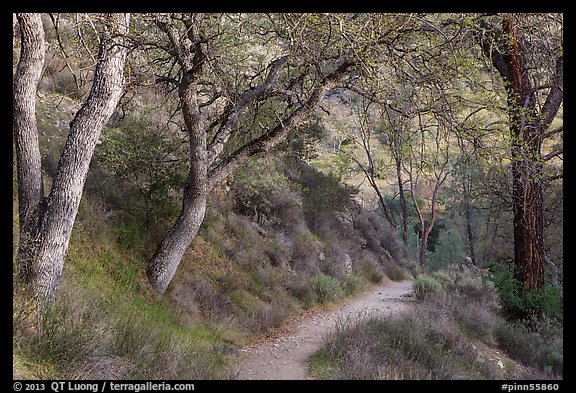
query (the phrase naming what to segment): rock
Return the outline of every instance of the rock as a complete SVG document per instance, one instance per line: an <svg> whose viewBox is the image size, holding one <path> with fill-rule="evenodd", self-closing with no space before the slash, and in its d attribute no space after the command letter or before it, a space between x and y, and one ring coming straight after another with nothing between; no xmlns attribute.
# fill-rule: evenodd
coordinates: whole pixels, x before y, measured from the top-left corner
<svg viewBox="0 0 576 393"><path fill-rule="evenodd" d="M216 349L220 352L225 355L236 354L240 351L239 350L236 346L230 344L224 343L225 344L220 344L216 346Z"/></svg>
<svg viewBox="0 0 576 393"><path fill-rule="evenodd" d="M346 275L348 275L352 274L352 262L351 258L348 254L344 254L344 271Z"/></svg>

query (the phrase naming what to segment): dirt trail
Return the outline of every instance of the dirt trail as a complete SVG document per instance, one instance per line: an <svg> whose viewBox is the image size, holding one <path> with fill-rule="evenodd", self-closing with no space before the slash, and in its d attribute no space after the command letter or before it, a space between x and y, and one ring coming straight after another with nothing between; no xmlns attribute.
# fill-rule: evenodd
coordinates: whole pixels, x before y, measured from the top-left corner
<svg viewBox="0 0 576 393"><path fill-rule="evenodd" d="M324 336L335 329L337 321L354 315L369 313L389 314L403 310L410 306L412 290L412 280L407 280L396 283L388 280L349 300L342 306L336 309L301 317L288 323L287 327L277 337L263 341L241 350L236 371L239 379L268 380L272 379L295 380L312 379L307 373L307 360L322 344Z"/></svg>

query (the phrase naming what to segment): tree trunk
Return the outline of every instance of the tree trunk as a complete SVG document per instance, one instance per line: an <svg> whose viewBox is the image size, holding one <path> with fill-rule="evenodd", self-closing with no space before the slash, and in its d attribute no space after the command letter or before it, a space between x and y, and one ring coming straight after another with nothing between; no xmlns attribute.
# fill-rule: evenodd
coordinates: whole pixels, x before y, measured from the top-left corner
<svg viewBox="0 0 576 393"><path fill-rule="evenodd" d="M181 213L176 222L161 241L147 268L147 273L148 279L155 291L161 294L165 292L175 273L186 250L196 236L203 221L206 209L206 194L189 183L186 187L184 203Z"/></svg>
<svg viewBox="0 0 576 393"><path fill-rule="evenodd" d="M402 222L402 233L403 243L406 248L408 245L408 210L405 196L404 195L404 187L402 178L401 167L401 161L396 157L396 169L398 185L399 193L399 197L401 206Z"/></svg>
<svg viewBox="0 0 576 393"><path fill-rule="evenodd" d="M538 125L532 125L520 127L520 115L518 110L510 109L511 124L510 128L512 139L512 179L513 225L514 241L514 274L516 279L522 282L525 291L537 291L544 283L544 274L543 213L542 209L543 203L542 187L540 181L542 173L542 168L539 138L533 133L538 132ZM517 102L513 108L518 108Z"/></svg>
<svg viewBox="0 0 576 393"><path fill-rule="evenodd" d="M128 32L129 14L111 14L106 16L107 28L102 32L100 49L92 86L89 96L70 124L70 131L61 156L56 176L49 194L38 213L39 229L33 246L27 249L27 255L33 255L30 264L30 285L38 302L43 306L49 305L54 299L63 267L72 229L78 209L93 152L102 130L115 109L122 94L124 83L124 66L127 54L123 36Z"/></svg>
<svg viewBox="0 0 576 393"><path fill-rule="evenodd" d="M186 73L179 87L179 96L182 107L183 115L189 135L190 152L189 173L183 197L183 204L181 212L176 222L161 241L147 268L148 279L155 291L161 294L165 292L175 273L186 250L196 236L204 218L206 207L208 188L207 169L208 154L207 150L206 131L201 127L196 78L197 74ZM200 72L200 68L194 71Z"/></svg>
<svg viewBox="0 0 576 393"><path fill-rule="evenodd" d="M42 73L45 53L44 32L40 14L16 14L20 29L21 50L13 85L13 134L16 150L18 186L19 239L18 262L19 277L25 282L29 281L31 272L29 251L33 240L38 230L38 217L37 210L44 196L42 178L41 162L36 117L36 91Z"/></svg>
<svg viewBox="0 0 576 393"><path fill-rule="evenodd" d="M392 228L397 229L397 224L392 213L391 213L377 184L372 171L372 173L368 174L369 178L369 182L377 194L384 216L388 222L392 227Z"/></svg>
<svg viewBox="0 0 576 393"><path fill-rule="evenodd" d="M555 117L563 100L563 54L559 55L548 95L539 112L536 108L535 90L532 86L526 64L526 48L519 33L516 18L513 14L507 14L502 20L502 34L497 42L494 37L498 36L488 24L481 22L481 27L491 32L480 41L484 54L489 57L503 80L507 95L507 107L511 140L513 224L514 230L514 265L515 277L523 283L523 287L526 292L533 292L541 288L544 283L543 202L541 179L543 170L541 151L541 145L544 133Z"/></svg>
<svg viewBox="0 0 576 393"><path fill-rule="evenodd" d="M544 267L543 225L542 206L543 200L540 180L542 172L541 147L542 129L536 122L536 117L530 82L527 77L520 45L517 28L513 15L508 15L504 21L504 31L509 35L508 51L504 58L506 62L509 75L510 83L507 87L508 97L508 110L512 143L512 190L514 241L514 253L515 275L517 279L524 283L524 291L534 291L542 287L544 280Z"/></svg>
<svg viewBox="0 0 576 393"><path fill-rule="evenodd" d="M476 265L476 260L474 244L474 233L471 220L471 214L470 197L469 193L470 191L470 187L466 187L466 183L468 179L463 180L464 185L463 189L464 193L463 198L464 196L464 208L465 212L466 228L469 250L469 256L473 264Z"/></svg>

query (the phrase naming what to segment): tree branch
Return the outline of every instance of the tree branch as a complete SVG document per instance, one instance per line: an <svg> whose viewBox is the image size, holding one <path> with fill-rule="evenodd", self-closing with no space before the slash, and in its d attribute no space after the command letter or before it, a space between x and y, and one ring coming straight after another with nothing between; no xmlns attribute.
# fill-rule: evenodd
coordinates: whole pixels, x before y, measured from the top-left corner
<svg viewBox="0 0 576 393"><path fill-rule="evenodd" d="M499 32L494 27L484 20L480 20L479 25L482 30L480 33L476 31L474 35L486 56L491 59L493 65L504 79L510 80L510 73L506 62L501 52L495 47Z"/></svg>
<svg viewBox="0 0 576 393"><path fill-rule="evenodd" d="M542 139L546 139L558 133L563 132L563 126L561 126L555 129L550 131L543 134Z"/></svg>
<svg viewBox="0 0 576 393"><path fill-rule="evenodd" d="M543 161L548 161L553 158L563 154L563 148L561 148L556 150L555 150L544 156L542 158Z"/></svg>
<svg viewBox="0 0 576 393"><path fill-rule="evenodd" d="M224 112L225 114L222 120L221 125L208 146L208 166L212 165L218 156L223 150L226 143L236 128L239 120L241 116L249 104L266 94L276 83L279 77L281 71L286 65L288 61L288 56L283 56L270 63L270 70L264 82L257 86L244 92L235 102L231 103Z"/></svg>
<svg viewBox="0 0 576 393"><path fill-rule="evenodd" d="M250 157L256 154L268 151L276 146L284 140L289 132L303 123L306 119L318 106L327 91L331 89L349 69L356 64L351 61L344 61L339 67L324 78L314 90L308 99L299 107L287 117L279 120L276 126L259 137L232 152L227 158L210 169L208 175L208 189L212 189L217 184L223 180L241 163Z"/></svg>
<svg viewBox="0 0 576 393"><path fill-rule="evenodd" d="M555 117L563 100L563 55L560 55L556 63L556 68L554 80L554 84L543 106L541 111L544 116L542 123L543 130L545 129L551 124Z"/></svg>

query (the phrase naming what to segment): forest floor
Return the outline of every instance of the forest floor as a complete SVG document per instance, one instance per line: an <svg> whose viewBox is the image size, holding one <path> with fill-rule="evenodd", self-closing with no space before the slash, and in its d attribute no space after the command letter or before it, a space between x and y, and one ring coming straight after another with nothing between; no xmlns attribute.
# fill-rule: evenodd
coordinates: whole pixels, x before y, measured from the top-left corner
<svg viewBox="0 0 576 393"><path fill-rule="evenodd" d="M296 380L313 379L308 373L308 360L322 345L324 336L334 331L338 322L361 316L374 314L385 315L399 312L409 308L414 300L411 280L395 282L386 279L381 283L371 287L357 297L352 298L330 310L315 311L288 322L271 337L267 337L249 347L240 350L236 368L237 378L244 380Z"/></svg>

